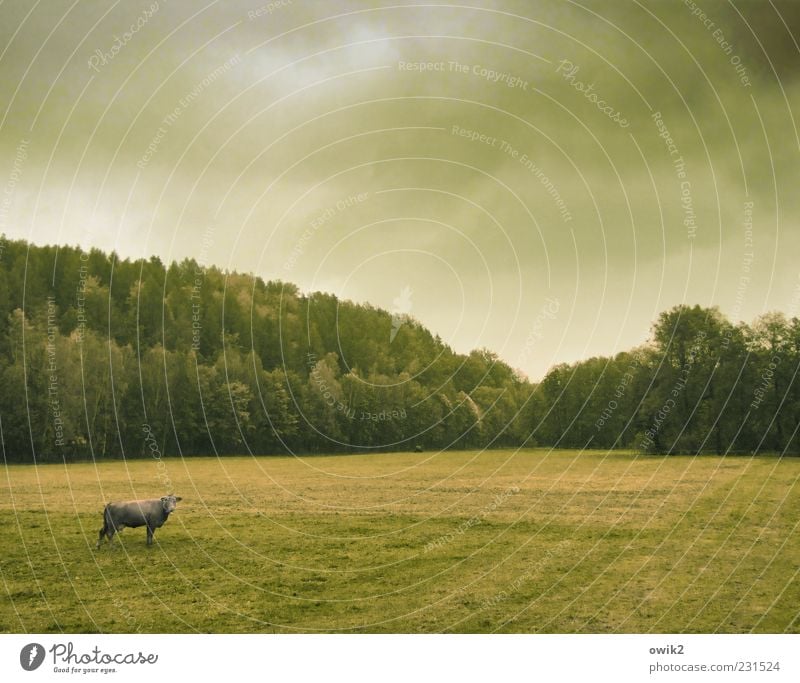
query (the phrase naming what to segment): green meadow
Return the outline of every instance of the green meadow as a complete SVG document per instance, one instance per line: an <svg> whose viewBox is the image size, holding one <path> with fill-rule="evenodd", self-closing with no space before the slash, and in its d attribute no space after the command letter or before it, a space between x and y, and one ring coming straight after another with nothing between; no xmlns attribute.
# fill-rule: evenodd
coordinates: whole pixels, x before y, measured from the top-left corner
<svg viewBox="0 0 800 683"><path fill-rule="evenodd" d="M9 465L0 470L0 632L725 632L800 632L800 459L771 457L654 457L622 452L529 450L373 454L352 456L179 458L75 464ZM184 499L148 549L144 529L125 529L112 544L94 550L105 501L157 497L173 491Z"/></svg>

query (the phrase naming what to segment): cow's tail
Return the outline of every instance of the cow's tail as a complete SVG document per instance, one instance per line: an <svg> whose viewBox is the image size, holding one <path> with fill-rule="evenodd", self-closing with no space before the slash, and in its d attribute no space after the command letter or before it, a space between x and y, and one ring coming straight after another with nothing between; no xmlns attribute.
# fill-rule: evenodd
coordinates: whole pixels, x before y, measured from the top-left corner
<svg viewBox="0 0 800 683"><path fill-rule="evenodd" d="M97 542L96 547L99 548L103 539L107 536L111 528L110 521L111 523L109 510L110 504L107 503L103 511L103 527L100 529Z"/></svg>

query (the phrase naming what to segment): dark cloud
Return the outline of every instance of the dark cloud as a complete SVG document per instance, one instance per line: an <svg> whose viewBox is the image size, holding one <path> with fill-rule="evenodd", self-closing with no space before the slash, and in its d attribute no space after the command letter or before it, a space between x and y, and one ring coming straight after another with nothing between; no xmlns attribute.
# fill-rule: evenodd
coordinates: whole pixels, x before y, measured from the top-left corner
<svg viewBox="0 0 800 683"><path fill-rule="evenodd" d="M622 349L645 338L650 322L661 309L684 300L715 305L744 318L788 305L796 280L798 201L795 188L800 149L797 121L800 10L795 2L485 2L482 7L397 7L399 3L162 2L47 4L4 2L0 9L1 154L12 161L21 140L28 140L24 168L3 216L5 233L42 242L89 242L130 255L197 256L210 229L218 263L388 306L403 286L416 291L413 313L460 349L489 345L536 377L554 362ZM520 355L537 314L549 296L562 304L533 351ZM753 202L754 244L746 245L742 224L746 203ZM754 252L744 299L737 292L748 250ZM333 214L317 229L311 224L333 206ZM302 251L287 268L287 259L302 241Z"/></svg>

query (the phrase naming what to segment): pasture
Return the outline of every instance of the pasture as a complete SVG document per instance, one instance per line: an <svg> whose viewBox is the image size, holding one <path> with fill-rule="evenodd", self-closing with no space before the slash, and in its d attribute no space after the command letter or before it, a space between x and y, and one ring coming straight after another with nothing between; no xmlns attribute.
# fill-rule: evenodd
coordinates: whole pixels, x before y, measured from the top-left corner
<svg viewBox="0 0 800 683"><path fill-rule="evenodd" d="M643 457L629 452L530 450L515 451L374 454L346 456L164 459L162 468L153 460L32 466L11 464L0 469L0 632L800 632L800 459L769 457ZM148 549L144 529L125 529L112 545L94 549L105 501L158 496L174 491L184 499Z"/></svg>

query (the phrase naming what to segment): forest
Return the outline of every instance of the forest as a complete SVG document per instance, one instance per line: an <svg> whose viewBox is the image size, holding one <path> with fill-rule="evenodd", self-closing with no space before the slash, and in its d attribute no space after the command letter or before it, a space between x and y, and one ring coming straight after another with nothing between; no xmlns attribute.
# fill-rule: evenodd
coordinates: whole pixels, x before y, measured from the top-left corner
<svg viewBox="0 0 800 683"><path fill-rule="evenodd" d="M800 450L799 319L767 312L750 324L729 322L717 308L679 305L659 315L646 344L626 352L555 366L536 384L485 348L460 355L412 318L322 293L302 293L294 284L224 270L189 259L165 265L158 257L134 260L72 246L41 246L3 238L0 246L0 434L6 462L44 462L169 456L361 452L547 446L562 448L625 448L653 454L797 454Z"/></svg>

